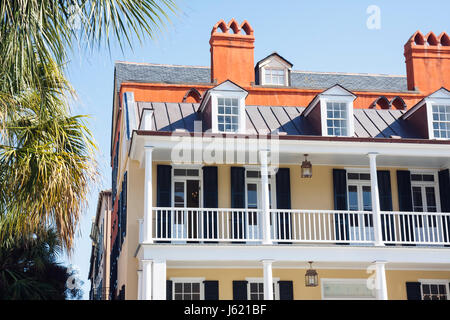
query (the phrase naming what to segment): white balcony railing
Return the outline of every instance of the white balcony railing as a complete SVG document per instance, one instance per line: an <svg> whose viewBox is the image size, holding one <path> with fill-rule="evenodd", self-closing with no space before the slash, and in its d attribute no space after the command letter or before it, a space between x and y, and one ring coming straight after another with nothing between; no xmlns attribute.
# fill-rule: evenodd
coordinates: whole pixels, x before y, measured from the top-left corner
<svg viewBox="0 0 450 320"><path fill-rule="evenodd" d="M185 243L191 242L261 243L263 239L263 211L250 209L196 208L165 208L157 207L152 209L153 228L151 238L157 242ZM269 210L270 238L272 242L281 244L298 243L320 243L362 245L375 245L375 236L373 213L368 211L305 210ZM382 242L386 244L437 245L450 245L450 213L389 212L381 212L381 226ZM143 231L142 221L140 221L140 235Z"/></svg>

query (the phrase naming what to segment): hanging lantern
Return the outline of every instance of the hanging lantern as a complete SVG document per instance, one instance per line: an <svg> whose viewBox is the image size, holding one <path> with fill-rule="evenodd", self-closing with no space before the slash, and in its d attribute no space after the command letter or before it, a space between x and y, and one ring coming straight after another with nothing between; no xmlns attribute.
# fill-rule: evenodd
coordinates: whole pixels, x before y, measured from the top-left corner
<svg viewBox="0 0 450 320"><path fill-rule="evenodd" d="M312 261L311 261L307 263L311 264L310 265L310 269L307 270L305 276L305 286L308 287L314 287L318 286L318 272L317 274L316 270L312 269Z"/></svg>
<svg viewBox="0 0 450 320"><path fill-rule="evenodd" d="M304 178L311 178L312 176L312 166L311 162L307 160L307 158L308 154L305 154L305 159L302 163L301 168L301 177Z"/></svg>

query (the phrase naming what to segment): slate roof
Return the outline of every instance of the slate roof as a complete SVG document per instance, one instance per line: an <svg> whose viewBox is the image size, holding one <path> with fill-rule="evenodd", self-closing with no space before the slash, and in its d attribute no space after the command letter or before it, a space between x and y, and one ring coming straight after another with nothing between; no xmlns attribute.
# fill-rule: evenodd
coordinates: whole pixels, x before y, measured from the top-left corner
<svg viewBox="0 0 450 320"><path fill-rule="evenodd" d="M314 131L308 119L301 115L305 107L261 106L246 106L246 123L247 133L252 134L256 133L261 134L266 134L277 130L284 132L288 135L318 135ZM355 136L362 138L391 138L391 136L398 136L402 138L418 139L422 138L401 118L405 111L394 110L354 109L354 118ZM183 129L189 132L194 132L194 120L200 120L198 112L199 104L185 103L167 103L137 102L139 117L145 108L153 110L153 128L157 131L165 131L171 132L177 129Z"/></svg>
<svg viewBox="0 0 450 320"><path fill-rule="evenodd" d="M407 92L407 80L406 76L377 75L365 74L330 73L309 72L297 71L291 71L291 81L293 86L305 88L318 89L326 89L338 84L349 90L358 91L371 91L394 92Z"/></svg>
<svg viewBox="0 0 450 320"><path fill-rule="evenodd" d="M349 90L358 91L404 92L407 92L407 80L405 76L337 73L314 72L298 71L293 70L291 73L291 86L300 88L311 89L326 89L336 84L339 84ZM211 84L210 67L188 66L162 65L142 63L115 62L115 84L116 90L119 90L121 82L130 82L165 83L174 84L184 83L195 84Z"/></svg>

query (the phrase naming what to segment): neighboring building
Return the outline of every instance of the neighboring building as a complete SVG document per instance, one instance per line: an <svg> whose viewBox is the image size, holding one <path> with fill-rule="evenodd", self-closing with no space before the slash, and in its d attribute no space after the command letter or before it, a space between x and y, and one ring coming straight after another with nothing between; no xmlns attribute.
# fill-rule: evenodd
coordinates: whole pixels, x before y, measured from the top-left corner
<svg viewBox="0 0 450 320"><path fill-rule="evenodd" d="M248 22L220 21L211 29L211 67L180 66L119 62L115 65L111 147L112 185L111 291L113 296L128 299L443 299L449 298L450 258L450 40L446 32L440 35L415 33L405 44L406 76L295 71L290 62L275 52L254 64L254 32ZM318 274L318 286L310 287L304 283L309 260Z"/></svg>
<svg viewBox="0 0 450 320"><path fill-rule="evenodd" d="M92 225L90 236L92 240L92 247L90 263L89 278L91 282L91 288L89 296L90 300L109 300L110 262L111 244L111 219L112 207L111 190L100 191L97 206L96 215Z"/></svg>

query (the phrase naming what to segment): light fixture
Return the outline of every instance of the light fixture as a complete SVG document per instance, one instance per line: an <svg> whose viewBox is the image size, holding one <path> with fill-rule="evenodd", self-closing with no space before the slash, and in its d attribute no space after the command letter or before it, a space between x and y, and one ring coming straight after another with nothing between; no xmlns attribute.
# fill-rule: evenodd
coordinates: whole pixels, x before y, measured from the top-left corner
<svg viewBox="0 0 450 320"><path fill-rule="evenodd" d="M312 261L307 262L310 264L310 269L307 270L305 276L305 286L308 287L314 287L318 286L318 272L317 274L316 270L312 269Z"/></svg>
<svg viewBox="0 0 450 320"><path fill-rule="evenodd" d="M312 176L312 166L311 162L307 160L307 158L308 154L304 154L305 158L306 159L302 162L301 169L301 177L304 178L311 178Z"/></svg>

